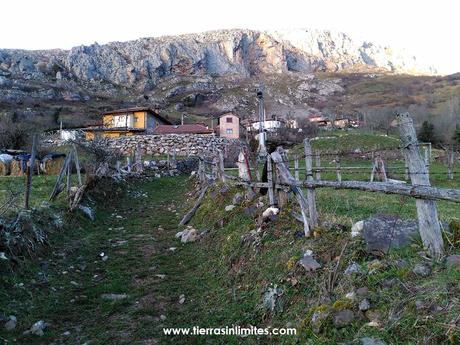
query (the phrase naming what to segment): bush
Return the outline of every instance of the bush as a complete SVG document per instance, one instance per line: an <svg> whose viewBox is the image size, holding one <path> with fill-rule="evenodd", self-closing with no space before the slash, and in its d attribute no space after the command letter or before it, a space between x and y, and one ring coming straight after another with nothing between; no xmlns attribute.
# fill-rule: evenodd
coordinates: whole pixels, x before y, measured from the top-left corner
<svg viewBox="0 0 460 345"><path fill-rule="evenodd" d="M424 121L420 130L418 134L418 140L421 142L429 142L434 144L437 142L435 134L434 125L428 121Z"/></svg>
<svg viewBox="0 0 460 345"><path fill-rule="evenodd" d="M20 122L14 122L9 116L0 117L0 149L22 149L28 146L30 142L31 138L31 130L30 126Z"/></svg>

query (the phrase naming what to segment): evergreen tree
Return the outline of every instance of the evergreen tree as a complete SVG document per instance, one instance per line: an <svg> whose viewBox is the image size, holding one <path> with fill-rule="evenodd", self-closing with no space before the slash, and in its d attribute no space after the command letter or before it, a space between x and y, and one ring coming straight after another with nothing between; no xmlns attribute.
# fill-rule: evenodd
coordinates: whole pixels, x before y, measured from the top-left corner
<svg viewBox="0 0 460 345"><path fill-rule="evenodd" d="M458 123L455 128L455 130L452 137L453 144L458 146L459 144L460 146L460 126Z"/></svg>
<svg viewBox="0 0 460 345"><path fill-rule="evenodd" d="M427 142L434 143L436 142L436 138L433 124L427 121L424 121L420 130L418 134L418 140L421 142Z"/></svg>

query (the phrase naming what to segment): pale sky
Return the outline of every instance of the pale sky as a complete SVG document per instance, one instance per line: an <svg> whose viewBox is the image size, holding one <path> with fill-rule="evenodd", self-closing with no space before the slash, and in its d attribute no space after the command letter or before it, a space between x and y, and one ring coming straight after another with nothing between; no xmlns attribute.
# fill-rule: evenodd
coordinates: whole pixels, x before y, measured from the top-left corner
<svg viewBox="0 0 460 345"><path fill-rule="evenodd" d="M208 0L171 0L167 1L123 0L8 0L1 3L0 38L0 48L44 49L51 48L69 49L73 46L97 42L101 44L113 41L122 41L146 37L198 32L219 29L241 28L270 30L299 28L326 29L345 32L359 42L365 40L397 48L404 48L420 61L431 63L442 74L460 72L460 3L456 0L438 0L434 1L418 0L268 0L232 0L228 1Z"/></svg>

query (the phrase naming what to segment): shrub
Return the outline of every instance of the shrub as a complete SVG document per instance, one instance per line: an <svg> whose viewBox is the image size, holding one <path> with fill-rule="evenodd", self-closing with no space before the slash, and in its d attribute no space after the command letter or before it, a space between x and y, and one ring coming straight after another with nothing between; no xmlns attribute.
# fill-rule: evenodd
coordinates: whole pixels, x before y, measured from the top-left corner
<svg viewBox="0 0 460 345"><path fill-rule="evenodd" d="M27 124L20 122L16 122L8 115L0 117L0 149L22 149L28 146L31 138L31 128Z"/></svg>

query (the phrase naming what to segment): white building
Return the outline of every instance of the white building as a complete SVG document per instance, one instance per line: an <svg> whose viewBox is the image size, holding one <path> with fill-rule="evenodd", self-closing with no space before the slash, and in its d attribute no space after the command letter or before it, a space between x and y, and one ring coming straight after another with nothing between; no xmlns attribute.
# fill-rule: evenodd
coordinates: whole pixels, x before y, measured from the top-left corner
<svg viewBox="0 0 460 345"><path fill-rule="evenodd" d="M263 125L263 129L270 132L275 132L277 129L286 127L284 121L278 120L266 120L262 123ZM257 122L253 122L248 125L247 128L248 131L259 131L260 127L260 123L258 120Z"/></svg>

